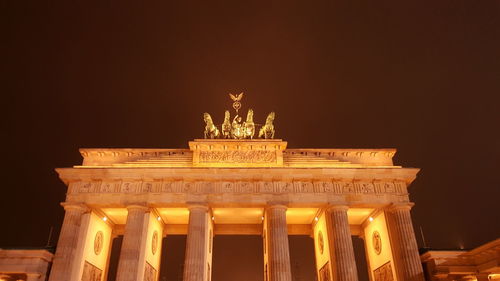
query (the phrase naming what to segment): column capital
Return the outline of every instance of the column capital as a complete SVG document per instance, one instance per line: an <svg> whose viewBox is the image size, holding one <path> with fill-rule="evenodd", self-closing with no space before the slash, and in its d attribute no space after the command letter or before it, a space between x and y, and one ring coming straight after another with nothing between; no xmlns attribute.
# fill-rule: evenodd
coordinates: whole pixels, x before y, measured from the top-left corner
<svg viewBox="0 0 500 281"><path fill-rule="evenodd" d="M273 204L266 206L265 210L278 209L286 210L289 208L285 205L281 204Z"/></svg>
<svg viewBox="0 0 500 281"><path fill-rule="evenodd" d="M146 207L148 206L138 204L134 204L130 205L126 206L126 207L128 211L133 210L141 210L145 211L145 212L150 210L150 208Z"/></svg>
<svg viewBox="0 0 500 281"><path fill-rule="evenodd" d="M349 206L345 205L330 205L328 206L327 206L326 210L330 212L335 211L345 211L346 211L346 213L349 208Z"/></svg>
<svg viewBox="0 0 500 281"><path fill-rule="evenodd" d="M190 210L189 211L197 210L208 211L209 209L208 205L204 204L200 204L202 203L198 204L190 204L186 207Z"/></svg>
<svg viewBox="0 0 500 281"><path fill-rule="evenodd" d="M415 204L412 202L407 202L403 203L394 203L388 207L387 208L388 211L407 210L411 210L411 209Z"/></svg>
<svg viewBox="0 0 500 281"><path fill-rule="evenodd" d="M91 209L84 204L80 203L67 202L63 202L59 204L67 211L68 210L79 210L83 212L87 212Z"/></svg>

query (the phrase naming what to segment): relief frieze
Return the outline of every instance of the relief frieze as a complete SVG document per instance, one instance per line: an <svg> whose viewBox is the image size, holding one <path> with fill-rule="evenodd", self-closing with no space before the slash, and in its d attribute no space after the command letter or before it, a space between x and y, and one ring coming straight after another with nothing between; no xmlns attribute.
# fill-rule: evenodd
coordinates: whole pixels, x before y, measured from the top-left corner
<svg viewBox="0 0 500 281"><path fill-rule="evenodd" d="M297 193L310 193L314 192L314 187L312 182L298 181L299 182L294 182L294 191Z"/></svg>
<svg viewBox="0 0 500 281"><path fill-rule="evenodd" d="M274 191L274 186L273 182L260 182L258 183L259 187L259 191L263 193L273 193Z"/></svg>
<svg viewBox="0 0 500 281"><path fill-rule="evenodd" d="M398 193L407 193L406 189L406 185L405 183L401 181L389 182L378 182L378 181L373 183L375 187L375 192L378 193L393 193L391 194Z"/></svg>
<svg viewBox="0 0 500 281"><path fill-rule="evenodd" d="M121 193L135 193L139 191L138 187L140 187L142 182L125 181L123 182L122 183L120 189Z"/></svg>
<svg viewBox="0 0 500 281"><path fill-rule="evenodd" d="M334 192L333 182L322 181L320 182L314 182L314 191L317 193L330 193Z"/></svg>
<svg viewBox="0 0 500 281"><path fill-rule="evenodd" d="M333 183L335 184L339 187L336 189L340 190L340 193L355 193L355 189L354 184L355 183L351 182L340 181L338 182Z"/></svg>
<svg viewBox="0 0 500 281"><path fill-rule="evenodd" d="M204 194L215 193L217 194L226 193L322 193L342 195L343 194L361 195L366 194L391 194L406 195L406 184L401 181L391 182L345 181L246 181L224 181L220 182L204 181L158 181L127 181L119 182L103 181L75 182L70 184L69 193L73 194L78 193L128 193L132 194L143 193L191 193Z"/></svg>
<svg viewBox="0 0 500 281"><path fill-rule="evenodd" d="M99 189L101 193L113 193L118 191L119 190L118 187L120 185L116 182L102 182Z"/></svg>
<svg viewBox="0 0 500 281"><path fill-rule="evenodd" d="M72 186L73 188L72 192L77 193L95 193L100 191L100 187L101 183L100 181L91 181L89 182L80 182Z"/></svg>
<svg viewBox="0 0 500 281"><path fill-rule="evenodd" d="M254 193L258 192L258 187L254 184L251 182L238 182L236 186L236 192L241 193Z"/></svg>
<svg viewBox="0 0 500 281"><path fill-rule="evenodd" d="M294 187L292 182L277 182L275 189L275 192L280 193L290 193L294 192Z"/></svg>
<svg viewBox="0 0 500 281"><path fill-rule="evenodd" d="M354 184L355 188L358 192L359 193L374 193L375 191L375 187L373 183L369 182L355 182Z"/></svg>
<svg viewBox="0 0 500 281"><path fill-rule="evenodd" d="M142 183L141 192L146 193L156 193L161 192L161 188L162 182L160 181L146 181Z"/></svg>
<svg viewBox="0 0 500 281"><path fill-rule="evenodd" d="M161 183L161 192L166 193L170 193L174 192L173 189L173 183L174 182L168 181Z"/></svg>

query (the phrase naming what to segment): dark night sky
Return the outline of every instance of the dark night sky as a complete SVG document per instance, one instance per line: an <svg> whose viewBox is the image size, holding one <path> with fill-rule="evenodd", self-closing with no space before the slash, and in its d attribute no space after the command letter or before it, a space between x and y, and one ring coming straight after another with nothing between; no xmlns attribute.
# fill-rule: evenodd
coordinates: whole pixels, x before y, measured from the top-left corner
<svg viewBox="0 0 500 281"><path fill-rule="evenodd" d="M0 2L1 46L2 139L3 143L0 246L44 246L51 224L58 232L64 215L59 203L64 200L66 187L58 180L53 168L73 166L81 161L78 147L147 147L170 148L187 147L187 141L201 137L203 128L202 113L208 110L217 121L230 106L227 92L246 92L243 105L254 109L257 121L262 122L269 110L276 111L277 136L294 148L397 148L396 164L423 169L410 189L415 228L422 227L431 248L475 247L500 236L499 210L500 186L498 179L500 152L499 131L500 59L500 1L303 1L282 3L230 1L206 1L202 4L154 3L130 5L108 1L91 4L20 0Z"/></svg>

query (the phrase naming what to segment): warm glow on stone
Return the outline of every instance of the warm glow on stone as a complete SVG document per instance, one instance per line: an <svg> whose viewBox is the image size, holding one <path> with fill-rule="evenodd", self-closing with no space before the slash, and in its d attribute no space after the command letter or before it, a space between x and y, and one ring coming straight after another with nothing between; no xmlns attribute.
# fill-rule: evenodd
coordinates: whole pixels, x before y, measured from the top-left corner
<svg viewBox="0 0 500 281"><path fill-rule="evenodd" d="M217 224L261 224L264 212L263 208L212 208L213 215L217 218Z"/></svg>
<svg viewBox="0 0 500 281"><path fill-rule="evenodd" d="M157 210L160 215L163 219L164 223L169 224L177 224L175 225L184 224L188 224L189 218L189 209L185 208L158 208Z"/></svg>
<svg viewBox="0 0 500 281"><path fill-rule="evenodd" d="M126 208L103 208L101 210L107 218L109 218L113 223L118 224L125 224L126 222L127 215L128 213Z"/></svg>
<svg viewBox="0 0 500 281"><path fill-rule="evenodd" d="M349 208L347 212L348 216L348 220L350 225L357 225L361 224L373 213L374 209L372 208Z"/></svg>

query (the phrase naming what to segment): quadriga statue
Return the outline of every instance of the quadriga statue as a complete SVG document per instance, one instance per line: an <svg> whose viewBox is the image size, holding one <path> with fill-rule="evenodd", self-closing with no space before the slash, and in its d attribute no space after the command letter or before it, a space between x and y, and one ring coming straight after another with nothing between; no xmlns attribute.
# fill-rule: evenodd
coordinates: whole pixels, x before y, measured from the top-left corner
<svg viewBox="0 0 500 281"><path fill-rule="evenodd" d="M254 123L254 113L252 109L249 109L247 113L246 121L242 122L242 117L238 115L238 112L241 107L241 100L243 97L243 92L237 95L229 94L230 97L233 101L233 109L236 111L236 115L231 122L230 112L226 109L224 116L224 120L219 129L218 125L215 125L209 113L204 113L205 128L204 137L212 139L218 138L229 139L253 139L256 132L256 128L262 125ZM272 111L267 117L264 125L260 128L258 138L273 139L275 132L273 122L276 114Z"/></svg>
<svg viewBox="0 0 500 281"><path fill-rule="evenodd" d="M253 110L251 109L250 108L247 114L247 118L243 125L245 137L248 138L253 139L253 138L255 134L255 124L253 121Z"/></svg>
<svg viewBox="0 0 500 281"><path fill-rule="evenodd" d="M218 138L220 136L220 132L218 128L215 126L209 113L204 113L203 118L204 116L205 125L206 123L204 134L205 139L209 138L212 139Z"/></svg>
<svg viewBox="0 0 500 281"><path fill-rule="evenodd" d="M259 130L259 138L271 139L275 138L274 137L275 132L273 122L275 118L275 114L276 113L272 112L267 116L265 125Z"/></svg>

